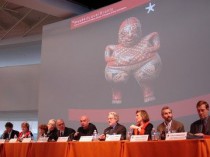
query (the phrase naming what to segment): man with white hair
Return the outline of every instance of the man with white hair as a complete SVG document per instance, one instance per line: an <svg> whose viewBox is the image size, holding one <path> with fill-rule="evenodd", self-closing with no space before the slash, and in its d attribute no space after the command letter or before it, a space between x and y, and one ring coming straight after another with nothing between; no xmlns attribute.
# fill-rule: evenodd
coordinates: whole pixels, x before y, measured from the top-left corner
<svg viewBox="0 0 210 157"><path fill-rule="evenodd" d="M105 139L106 134L111 134L109 135L116 134L121 134L121 140L125 140L126 138L126 130L125 126L122 125L118 123L119 121L119 115L115 112L109 112L108 117L109 128L108 126L104 131L104 135L103 133L100 137L101 140Z"/></svg>
<svg viewBox="0 0 210 157"><path fill-rule="evenodd" d="M48 126L47 138L48 137L49 137L49 141L56 141L58 138L57 134L56 121L55 119L50 119L48 122L47 126Z"/></svg>

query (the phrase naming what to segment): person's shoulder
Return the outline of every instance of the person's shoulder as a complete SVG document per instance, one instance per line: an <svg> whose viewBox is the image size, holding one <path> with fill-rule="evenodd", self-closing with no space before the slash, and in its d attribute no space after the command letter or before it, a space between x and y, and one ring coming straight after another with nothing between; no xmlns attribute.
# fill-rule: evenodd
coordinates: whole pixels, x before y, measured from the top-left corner
<svg viewBox="0 0 210 157"><path fill-rule="evenodd" d="M96 127L93 123L89 123L89 126L92 127Z"/></svg>
<svg viewBox="0 0 210 157"><path fill-rule="evenodd" d="M153 125L154 124L150 123L147 125L153 127Z"/></svg>
<svg viewBox="0 0 210 157"><path fill-rule="evenodd" d="M126 129L126 127L124 125L117 123L117 127L120 128Z"/></svg>
<svg viewBox="0 0 210 157"><path fill-rule="evenodd" d="M179 121L175 120L173 120L173 122L179 125L183 125L183 123Z"/></svg>
<svg viewBox="0 0 210 157"><path fill-rule="evenodd" d="M73 128L65 127L65 130L73 132L72 131L76 132L75 131Z"/></svg>
<svg viewBox="0 0 210 157"><path fill-rule="evenodd" d="M105 128L104 131L107 130L111 129L110 128L110 126L109 126Z"/></svg>
<svg viewBox="0 0 210 157"><path fill-rule="evenodd" d="M108 128L107 126L104 130L104 134L106 134L110 129L110 125Z"/></svg>
<svg viewBox="0 0 210 157"><path fill-rule="evenodd" d="M164 126L164 122L161 123L156 127L159 128Z"/></svg>
<svg viewBox="0 0 210 157"><path fill-rule="evenodd" d="M79 131L83 130L83 127L80 126L80 128L79 126L77 130Z"/></svg>
<svg viewBox="0 0 210 157"><path fill-rule="evenodd" d="M153 128L153 124L152 123L148 123L145 129L147 128L148 129L152 128L151 129Z"/></svg>
<svg viewBox="0 0 210 157"><path fill-rule="evenodd" d="M15 130L11 130L15 133L19 133L19 131Z"/></svg>
<svg viewBox="0 0 210 157"><path fill-rule="evenodd" d="M199 125L201 122L200 118L199 120L194 121L191 125Z"/></svg>

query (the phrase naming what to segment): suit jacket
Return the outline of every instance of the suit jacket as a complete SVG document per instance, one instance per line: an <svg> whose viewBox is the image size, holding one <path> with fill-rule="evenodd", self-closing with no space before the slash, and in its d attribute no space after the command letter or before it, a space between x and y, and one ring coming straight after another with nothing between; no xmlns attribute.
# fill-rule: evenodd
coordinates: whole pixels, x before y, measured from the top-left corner
<svg viewBox="0 0 210 157"><path fill-rule="evenodd" d="M114 128L110 127L109 127L104 130L104 134L106 135L107 134L121 134L121 140L125 140L126 138L126 128L122 125L118 123L117 123L115 127Z"/></svg>
<svg viewBox="0 0 210 157"><path fill-rule="evenodd" d="M185 132L184 127L184 126L181 122L174 120L172 120L171 129L171 130L175 130L177 132ZM161 133L166 130L166 126L165 126L164 122L162 123L157 127L157 131Z"/></svg>
<svg viewBox="0 0 210 157"><path fill-rule="evenodd" d="M19 132L15 130L12 130L10 137L9 138L9 134L8 133L4 133L3 138L4 139L13 139L16 134L16 138L17 137L19 136Z"/></svg>
<svg viewBox="0 0 210 157"><path fill-rule="evenodd" d="M59 137L67 137L67 135L70 139L71 141L73 139L75 132L75 130L74 129L65 127L64 132L62 136L60 136L60 130L57 131L58 138Z"/></svg>
<svg viewBox="0 0 210 157"><path fill-rule="evenodd" d="M190 129L190 133L194 134L199 133L201 133L203 128L203 122L200 118L200 120L198 120L192 123ZM203 134L207 135L210 135L210 116L208 116L206 128L206 132Z"/></svg>
<svg viewBox="0 0 210 157"><path fill-rule="evenodd" d="M47 137L49 137L48 141L57 141L58 137L57 132L58 130L55 128L54 130L47 132Z"/></svg>

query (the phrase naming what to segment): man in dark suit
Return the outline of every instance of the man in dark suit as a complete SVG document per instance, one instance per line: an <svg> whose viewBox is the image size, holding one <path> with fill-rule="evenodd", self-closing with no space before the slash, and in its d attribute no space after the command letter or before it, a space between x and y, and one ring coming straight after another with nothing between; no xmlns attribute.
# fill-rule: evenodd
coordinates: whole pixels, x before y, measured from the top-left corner
<svg viewBox="0 0 210 157"><path fill-rule="evenodd" d="M13 130L13 124L11 122L7 122L5 125L6 130L4 132L2 135L2 138L5 139L9 140L14 138L15 136L17 138L19 134L19 132L15 130Z"/></svg>
<svg viewBox="0 0 210 157"><path fill-rule="evenodd" d="M69 140L73 140L75 132L75 130L71 128L67 128L65 125L64 121L61 119L59 119L56 121L57 131L58 129L57 133L58 137L69 137Z"/></svg>
<svg viewBox="0 0 210 157"><path fill-rule="evenodd" d="M94 130L96 130L97 133L97 129L95 125L91 123L90 122L89 118L88 117L84 115L85 116L81 116L80 121L81 127L79 127L77 131L74 136L75 136L74 138L75 140L79 140L81 136L89 136L93 135Z"/></svg>
<svg viewBox="0 0 210 157"><path fill-rule="evenodd" d="M56 120L52 119L51 118L48 122L47 126L48 126L47 138L48 137L49 137L48 141L57 141L58 136L57 135Z"/></svg>
<svg viewBox="0 0 210 157"><path fill-rule="evenodd" d="M162 118L164 119L164 123L163 121L157 128L157 131L161 133L166 132L164 133L179 132L185 132L184 127L184 125L180 122L173 119L172 109L167 106L164 106L161 111Z"/></svg>
<svg viewBox="0 0 210 157"><path fill-rule="evenodd" d="M205 101L201 101L203 100L199 101L198 102L196 106L198 114L200 118L200 119L192 123L190 129L190 133L194 134L199 136L210 135L210 123L209 108L209 104Z"/></svg>
<svg viewBox="0 0 210 157"><path fill-rule="evenodd" d="M119 121L119 115L115 112L109 112L108 117L108 119L109 127L108 127L105 129L103 134L101 136L100 134L100 139L102 140L106 138L106 134L111 134L109 135L116 134L121 134L121 140L125 140L126 138L126 128L122 125L118 123Z"/></svg>

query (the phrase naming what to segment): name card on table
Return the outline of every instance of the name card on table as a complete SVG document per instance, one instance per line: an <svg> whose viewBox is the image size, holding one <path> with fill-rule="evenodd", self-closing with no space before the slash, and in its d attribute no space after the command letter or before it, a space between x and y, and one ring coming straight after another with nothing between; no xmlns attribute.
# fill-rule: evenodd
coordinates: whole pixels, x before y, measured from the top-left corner
<svg viewBox="0 0 210 157"><path fill-rule="evenodd" d="M135 142L144 141L148 141L148 139L149 135L132 135L130 139L130 142Z"/></svg>
<svg viewBox="0 0 210 157"><path fill-rule="evenodd" d="M15 138L11 139L10 138L9 143L16 143L17 141L17 139Z"/></svg>
<svg viewBox="0 0 210 157"><path fill-rule="evenodd" d="M5 143L6 140L4 139L0 139L0 143Z"/></svg>
<svg viewBox="0 0 210 157"><path fill-rule="evenodd" d="M48 142L49 137L38 137L40 138L36 141L39 142Z"/></svg>
<svg viewBox="0 0 210 157"><path fill-rule="evenodd" d="M93 136L81 136L79 140L79 142L89 142L93 140Z"/></svg>
<svg viewBox="0 0 210 157"><path fill-rule="evenodd" d="M179 133L170 133L166 134L166 139L164 140L185 140L187 136L187 132L183 132Z"/></svg>
<svg viewBox="0 0 210 157"><path fill-rule="evenodd" d="M105 141L120 141L121 137L121 134L110 135L108 134L107 133Z"/></svg>
<svg viewBox="0 0 210 157"><path fill-rule="evenodd" d="M69 137L68 136L66 137L59 137L57 140L57 142L67 142Z"/></svg>
<svg viewBox="0 0 210 157"><path fill-rule="evenodd" d="M31 138L23 138L22 143L30 143L31 142Z"/></svg>

